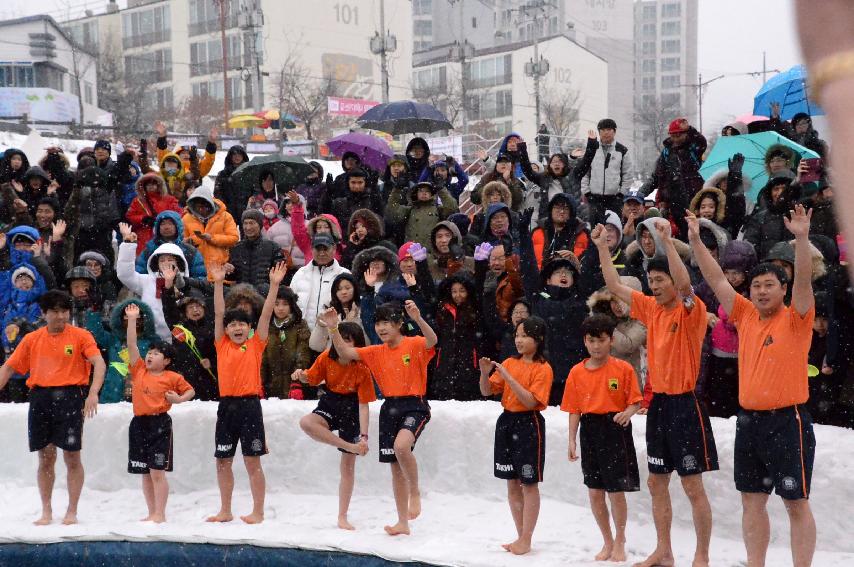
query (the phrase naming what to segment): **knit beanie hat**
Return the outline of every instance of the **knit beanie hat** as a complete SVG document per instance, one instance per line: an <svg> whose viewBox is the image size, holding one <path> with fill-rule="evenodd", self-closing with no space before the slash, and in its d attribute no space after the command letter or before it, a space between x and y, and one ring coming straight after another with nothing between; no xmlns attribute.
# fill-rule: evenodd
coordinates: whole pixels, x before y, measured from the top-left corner
<svg viewBox="0 0 854 567"><path fill-rule="evenodd" d="M96 150L100 148L105 150L110 153L111 153L111 143L107 140L101 139L96 141L94 145L94 149Z"/></svg>
<svg viewBox="0 0 854 567"><path fill-rule="evenodd" d="M259 226L263 226L264 217L262 211L258 209L250 208L244 211L241 217L241 221L244 221L248 219L252 220L258 223Z"/></svg>
<svg viewBox="0 0 854 567"><path fill-rule="evenodd" d="M399 248L398 255L398 260L401 261L407 258L411 258L412 256L409 250L410 246L411 246L415 243L411 241L407 241Z"/></svg>

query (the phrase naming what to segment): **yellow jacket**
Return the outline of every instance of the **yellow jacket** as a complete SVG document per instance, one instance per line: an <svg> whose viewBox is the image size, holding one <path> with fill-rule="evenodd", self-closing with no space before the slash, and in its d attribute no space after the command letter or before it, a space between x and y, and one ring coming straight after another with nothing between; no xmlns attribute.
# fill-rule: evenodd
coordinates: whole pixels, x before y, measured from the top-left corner
<svg viewBox="0 0 854 567"><path fill-rule="evenodd" d="M204 154L199 163L200 176L203 178L209 174L214 163L217 145L209 141L205 148ZM165 138L158 138L157 145L157 160L159 164L166 155L172 153L178 155L185 149L180 145L176 145L174 149L170 152L167 147ZM189 159L185 160L181 160L185 172L190 172L190 164Z"/></svg>

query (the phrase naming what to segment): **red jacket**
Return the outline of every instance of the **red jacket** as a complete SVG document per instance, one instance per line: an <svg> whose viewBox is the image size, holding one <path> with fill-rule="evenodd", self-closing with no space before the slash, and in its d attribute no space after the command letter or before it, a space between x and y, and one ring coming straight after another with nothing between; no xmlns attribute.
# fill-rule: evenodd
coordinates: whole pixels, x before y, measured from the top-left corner
<svg viewBox="0 0 854 567"><path fill-rule="evenodd" d="M139 255L153 236L153 228L154 220L161 212L170 210L182 215L183 211L176 198L167 192L162 177L157 174L152 173L142 176L137 182L137 195L131 203L126 214L126 219L132 226L133 231L137 234L137 255ZM158 183L159 191L143 192L144 183L152 180Z"/></svg>

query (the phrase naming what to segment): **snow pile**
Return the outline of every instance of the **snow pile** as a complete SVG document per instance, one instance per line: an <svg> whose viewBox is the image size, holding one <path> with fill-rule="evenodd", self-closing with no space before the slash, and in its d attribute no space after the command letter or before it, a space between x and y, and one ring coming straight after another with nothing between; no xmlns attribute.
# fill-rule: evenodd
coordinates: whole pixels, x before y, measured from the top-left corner
<svg viewBox="0 0 854 567"><path fill-rule="evenodd" d="M600 537L588 507L579 464L567 462L567 415L551 407L547 412L547 454L542 508L531 558L515 558L498 546L516 538L506 501L505 483L492 477L494 424L501 407L490 402L434 402L432 418L417 446L425 511L413 524L413 537L389 538L381 529L395 517L388 466L377 463L377 420L379 403L373 404L369 456L358 461L356 488L349 518L360 530L349 534L335 528L339 452L311 441L299 430L298 419L314 407L314 402L263 401L270 452L263 460L268 486L266 522L259 526L205 524L204 517L217 511L219 502L213 456L213 435L217 404L196 401L174 407L175 472L170 474L171 494L167 512L169 524L156 526L135 521L146 512L137 477L126 474L127 432L132 412L129 403L100 407L98 417L86 423L83 456L87 476L78 526L33 528L30 522L39 514L39 503L35 484L36 456L27 451L27 405L0 405L0 438L5 455L0 461L0 516L4 528L0 542L48 542L76 540L106 540L244 543L272 547L299 547L369 553L390 559L461 565L522 565L534 560L537 565L585 565L599 549ZM854 546L845 522L839 520L840 504L852 501L854 486L848 475L854 456L838 448L851 446L851 431L816 426L818 446L811 500L819 531L816 566L854 565ZM704 476L714 515L712 565L743 565L740 498L731 481L735 420L712 419L722 470ZM629 496L628 552L632 561L641 559L655 546L649 494L645 491ZM689 504L675 477L672 486L674 513L674 541L678 564L691 561L694 539ZM789 564L788 526L782 504L775 496L769 505L773 533L768 565ZM234 513L247 513L251 504L245 472L239 458L235 460L236 486ZM644 417L633 419L635 442L645 478ZM64 472L60 458L54 512L60 514L65 507Z"/></svg>

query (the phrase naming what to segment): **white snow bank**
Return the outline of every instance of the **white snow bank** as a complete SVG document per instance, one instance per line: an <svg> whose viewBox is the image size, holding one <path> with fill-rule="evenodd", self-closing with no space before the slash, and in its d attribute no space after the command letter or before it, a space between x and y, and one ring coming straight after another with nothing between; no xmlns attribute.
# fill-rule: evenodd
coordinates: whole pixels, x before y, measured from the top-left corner
<svg viewBox="0 0 854 567"><path fill-rule="evenodd" d="M136 522L146 511L137 478L126 473L127 431L132 412L129 404L101 405L98 416L85 424L83 459L87 477L78 526L33 528L31 522L40 511L34 477L38 459L27 451L27 405L0 404L0 438L5 455L0 461L0 542L49 542L75 540L110 540L232 543L345 550L396 559L460 565L520 565L533 559L537 565L584 565L599 549L600 536L589 510L579 464L567 462L567 415L551 407L547 412L547 452L542 510L535 536L535 554L529 559L511 557L498 546L516 538L506 501L505 483L492 477L494 423L501 407L491 402L433 402L433 416L416 448L424 497L424 515L413 523L413 537L392 539L382 533L382 525L395 519L388 466L377 463L377 420L379 403L372 404L371 453L358 461L356 489L350 519L361 529L351 534L335 529L339 452L311 441L298 428L298 419L314 407L314 402L263 401L270 453L263 461L268 483L267 521L260 526L204 524L203 518L219 508L212 448L216 403L192 402L173 408L176 471L170 475L169 524L156 526ZM846 520L854 492L849 473L854 456L839 449L851 446L851 431L816 426L818 446L811 501L819 528L817 566L854 565L854 546ZM746 556L740 538L741 502L732 482L732 458L735 420L712 419L722 470L704 476L714 515L712 565L741 565ZM628 551L636 561L650 551L655 541L648 491L629 495ZM689 506L675 478L673 483L674 537L678 563L691 561L694 539ZM769 506L773 533L768 565L789 564L788 527L782 503L774 496ZM243 464L236 459L235 514L247 513L251 503ZM638 416L632 421L642 474L645 478L644 417ZM59 514L65 506L64 471L60 459L54 509Z"/></svg>

